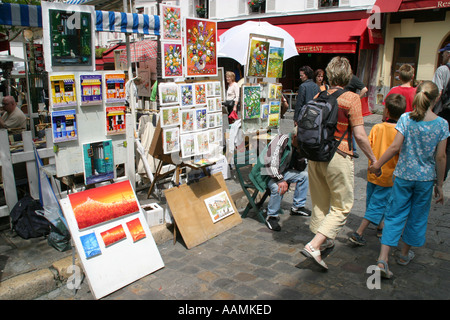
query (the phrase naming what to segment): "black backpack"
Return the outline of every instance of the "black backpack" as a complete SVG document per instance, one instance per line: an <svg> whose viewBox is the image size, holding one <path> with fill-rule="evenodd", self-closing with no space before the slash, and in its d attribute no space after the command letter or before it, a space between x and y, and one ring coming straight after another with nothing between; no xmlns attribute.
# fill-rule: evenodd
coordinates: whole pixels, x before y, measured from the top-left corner
<svg viewBox="0 0 450 320"><path fill-rule="evenodd" d="M305 104L300 111L297 121L298 128L297 137L300 149L301 156L313 161L327 162L331 160L335 153L340 143L348 130L344 133L342 137L339 141L335 139L334 134L336 129L338 117L338 107L337 98L346 91L342 89L339 89L330 95L327 91L322 91L319 96Z"/></svg>
<svg viewBox="0 0 450 320"><path fill-rule="evenodd" d="M36 213L37 210L43 210L42 206L39 200L34 200L30 195L26 195L18 201L11 211L10 214L12 229L14 231L21 237L25 239L35 238L48 235L50 232L50 222L45 218L41 216Z"/></svg>
<svg viewBox="0 0 450 320"><path fill-rule="evenodd" d="M450 79L447 83L446 87L443 88L441 95L438 102L437 102L433 108L433 112L434 112L440 116L440 112L441 113L447 114L450 108ZM448 67L450 73L450 62L445 65ZM447 118L444 119L448 120Z"/></svg>

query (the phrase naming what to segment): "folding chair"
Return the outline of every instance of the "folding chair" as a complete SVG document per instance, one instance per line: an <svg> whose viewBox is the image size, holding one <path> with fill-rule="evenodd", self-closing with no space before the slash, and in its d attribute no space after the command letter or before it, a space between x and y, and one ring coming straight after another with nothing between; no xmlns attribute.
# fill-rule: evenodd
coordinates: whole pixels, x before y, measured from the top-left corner
<svg viewBox="0 0 450 320"><path fill-rule="evenodd" d="M245 180L243 176L242 169L247 166L251 167L253 163L256 163L256 150L247 150L244 152L235 152L234 157L234 163L238 179L243 190L249 202L241 216L242 218L246 218L250 210L252 209L256 212L257 216L262 223L266 222L265 221L264 212L262 206L267 198L270 194L270 189L267 189L259 202L255 203L259 190L255 186L249 179Z"/></svg>

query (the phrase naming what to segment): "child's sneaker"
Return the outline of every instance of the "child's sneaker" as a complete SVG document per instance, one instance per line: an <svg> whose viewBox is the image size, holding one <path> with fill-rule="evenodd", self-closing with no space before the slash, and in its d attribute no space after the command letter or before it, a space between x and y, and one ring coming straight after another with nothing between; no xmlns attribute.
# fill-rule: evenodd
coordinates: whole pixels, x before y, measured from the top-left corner
<svg viewBox="0 0 450 320"><path fill-rule="evenodd" d="M271 230L276 231L280 231L281 229L281 228L278 222L279 218L280 217L272 216L268 216L265 222L266 226Z"/></svg>
<svg viewBox="0 0 450 320"><path fill-rule="evenodd" d="M350 241L355 244L358 245L362 246L366 244L366 241L362 235L360 235L356 232L354 232L349 238Z"/></svg>

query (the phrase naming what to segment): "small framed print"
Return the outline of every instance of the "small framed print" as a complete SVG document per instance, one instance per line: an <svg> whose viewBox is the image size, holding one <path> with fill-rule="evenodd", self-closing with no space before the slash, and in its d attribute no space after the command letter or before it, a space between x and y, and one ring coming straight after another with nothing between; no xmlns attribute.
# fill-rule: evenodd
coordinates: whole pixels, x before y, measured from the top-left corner
<svg viewBox="0 0 450 320"><path fill-rule="evenodd" d="M206 98L206 84L204 83L195 83L194 87L195 99L195 103L196 105L205 104L207 103Z"/></svg>
<svg viewBox="0 0 450 320"><path fill-rule="evenodd" d="M172 126L178 126L180 123L180 118L179 113L180 115L180 110L179 106L173 106L169 107L161 107L160 110L161 128Z"/></svg>
<svg viewBox="0 0 450 320"><path fill-rule="evenodd" d="M196 135L194 134L182 134L181 136L180 134L180 139L182 158L184 158L194 156L196 155Z"/></svg>
<svg viewBox="0 0 450 320"><path fill-rule="evenodd" d="M163 146L164 154L168 154L181 151L180 150L179 135L179 127L173 127L169 128L163 128Z"/></svg>
<svg viewBox="0 0 450 320"><path fill-rule="evenodd" d="M167 82L165 83L161 83L158 85L160 104L163 105L179 104L178 93L178 86L176 83L172 82Z"/></svg>
<svg viewBox="0 0 450 320"><path fill-rule="evenodd" d="M196 130L196 116L195 109L181 109L180 114L181 112L181 120L180 133L185 133L192 132Z"/></svg>
<svg viewBox="0 0 450 320"><path fill-rule="evenodd" d="M234 213L234 209L232 204L228 196L226 190L219 193L204 200L208 211L213 222L215 223L221 220Z"/></svg>
<svg viewBox="0 0 450 320"><path fill-rule="evenodd" d="M180 84L179 86L179 90L180 104L181 108L187 107L191 107L195 105L194 94L194 85L192 84Z"/></svg>

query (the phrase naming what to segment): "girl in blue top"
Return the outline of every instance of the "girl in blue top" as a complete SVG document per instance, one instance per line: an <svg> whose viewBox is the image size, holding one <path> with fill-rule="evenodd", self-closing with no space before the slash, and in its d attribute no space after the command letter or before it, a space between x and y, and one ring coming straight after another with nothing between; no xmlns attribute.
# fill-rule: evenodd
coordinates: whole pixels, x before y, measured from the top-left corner
<svg viewBox="0 0 450 320"><path fill-rule="evenodd" d="M385 225L382 236L380 253L377 264L382 277L389 279L392 275L388 267L388 258L391 245L396 247L401 237L404 243L396 262L401 265L406 265L415 257L411 247L419 247L424 245L428 216L431 202L433 187L437 203L443 203L443 185L446 160L446 142L449 132L447 121L433 113L432 109L439 94L437 86L432 81L425 81L418 86L413 102L413 111L403 114L396 125L397 133L393 142L380 159L369 168L370 172L380 175L382 166L400 151L398 163L394 172L395 179L392 191L392 205L391 210L385 214Z"/></svg>

